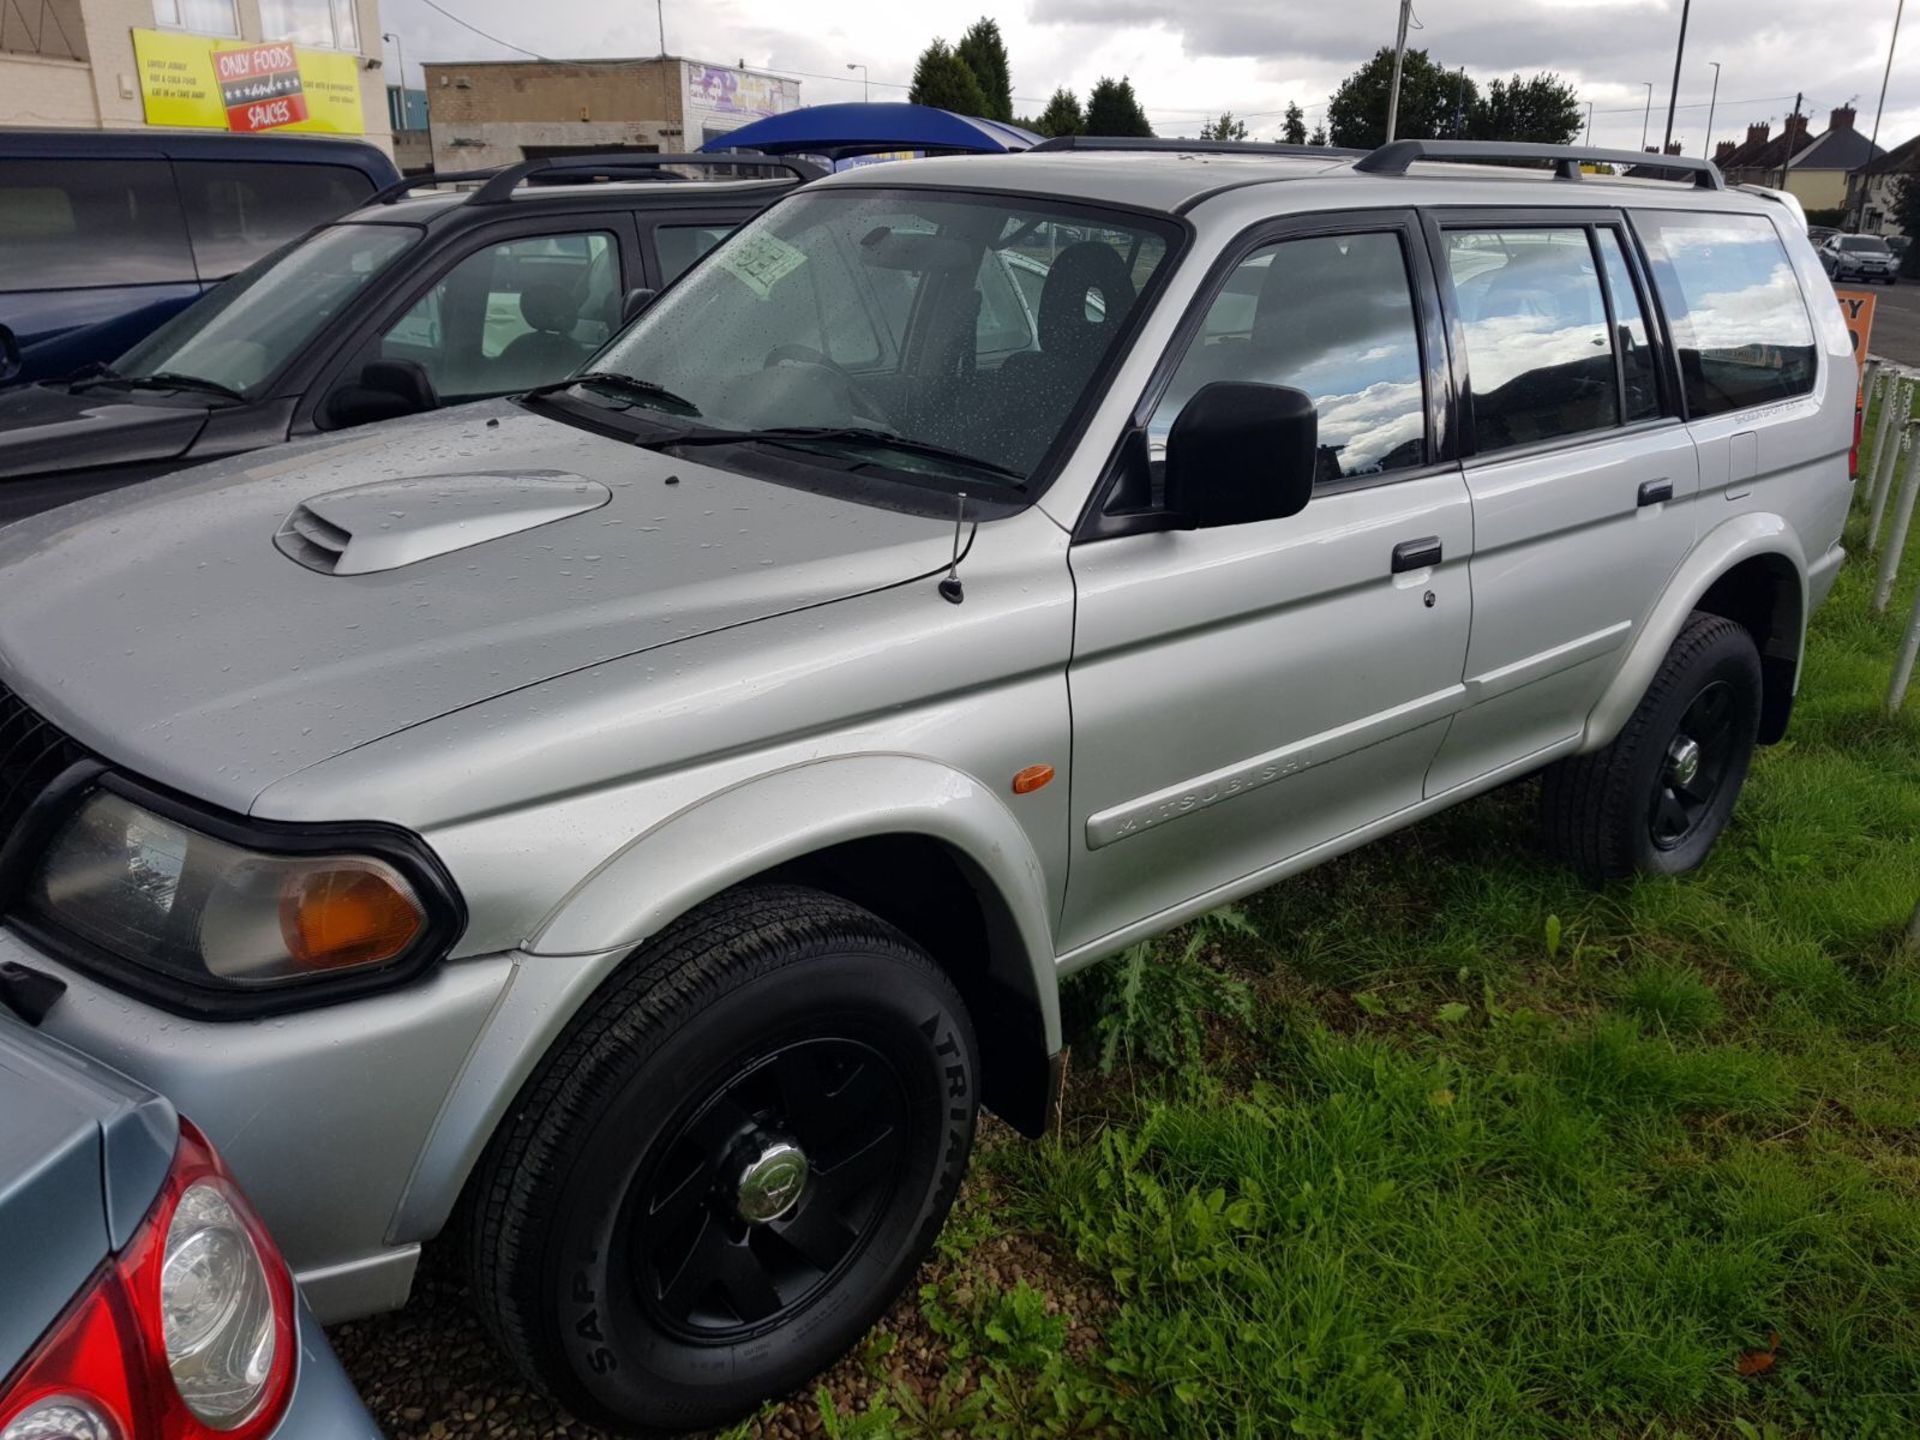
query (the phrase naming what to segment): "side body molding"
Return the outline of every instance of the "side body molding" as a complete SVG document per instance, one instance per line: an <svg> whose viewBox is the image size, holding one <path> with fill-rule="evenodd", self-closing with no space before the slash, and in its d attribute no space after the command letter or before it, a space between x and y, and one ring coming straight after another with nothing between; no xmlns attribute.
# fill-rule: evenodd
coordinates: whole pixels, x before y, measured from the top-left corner
<svg viewBox="0 0 1920 1440"><path fill-rule="evenodd" d="M919 835L951 846L968 868L986 914L992 952L985 958L991 978L1035 1004L1050 1054L1061 1046L1055 955L1045 877L1032 845L999 796L973 776L923 757L898 753L867 753L800 764L740 783L664 818L610 858L555 907L524 947L534 955L623 954L702 901L773 867L845 841L888 835Z"/></svg>
<svg viewBox="0 0 1920 1440"><path fill-rule="evenodd" d="M1717 579L1743 561L1774 556L1789 563L1799 582L1798 634L1794 638L1795 677L1802 654L1808 611L1807 560L1799 538L1783 518L1772 513L1748 512L1732 517L1700 538L1671 580L1598 703L1590 713L1578 751L1585 753L1605 747L1621 730L1644 695L1660 665L1697 603Z"/></svg>

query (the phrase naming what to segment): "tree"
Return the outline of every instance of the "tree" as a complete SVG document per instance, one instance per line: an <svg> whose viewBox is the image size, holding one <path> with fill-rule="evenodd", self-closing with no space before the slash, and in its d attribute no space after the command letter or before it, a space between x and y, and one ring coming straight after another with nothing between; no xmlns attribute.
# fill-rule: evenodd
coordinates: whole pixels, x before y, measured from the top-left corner
<svg viewBox="0 0 1920 1440"><path fill-rule="evenodd" d="M1000 29L993 19L983 17L967 30L955 49L956 56L973 72L984 97L986 108L974 113L1000 121L1012 121L1012 101L1009 59Z"/></svg>
<svg viewBox="0 0 1920 1440"><path fill-rule="evenodd" d="M1581 108L1574 88L1555 75L1543 72L1523 81L1517 73L1509 80L1493 80L1484 95L1472 107L1467 133L1474 139L1559 144L1567 144L1579 136L1582 121Z"/></svg>
<svg viewBox="0 0 1920 1440"><path fill-rule="evenodd" d="M1903 259L1900 274L1910 278L1920 278L1920 175L1910 174L1902 178L1895 190L1893 212L1896 222L1911 240Z"/></svg>
<svg viewBox="0 0 1920 1440"><path fill-rule="evenodd" d="M1072 92L1062 87L1055 91L1036 122L1037 131L1046 137L1086 134L1086 118L1078 100Z"/></svg>
<svg viewBox="0 0 1920 1440"><path fill-rule="evenodd" d="M1102 77L1090 92L1086 108L1086 133L1096 136L1151 137L1154 133L1139 103L1129 79L1124 76L1117 81L1107 77Z"/></svg>
<svg viewBox="0 0 1920 1440"><path fill-rule="evenodd" d="M1230 111L1225 111L1215 120L1203 124L1199 138L1203 140L1232 141L1245 141L1248 137L1248 128L1244 122L1236 119Z"/></svg>
<svg viewBox="0 0 1920 1440"><path fill-rule="evenodd" d="M1457 118L1473 113L1479 97L1473 80L1437 67L1424 50L1410 50L1405 53L1395 138L1434 138L1461 133ZM1342 83L1329 102L1327 122L1334 145L1369 149L1384 143L1393 68L1393 49L1384 47Z"/></svg>
<svg viewBox="0 0 1920 1440"><path fill-rule="evenodd" d="M909 96L910 102L973 116L984 115L987 101L972 70L944 40L935 39L922 53L917 61Z"/></svg>
<svg viewBox="0 0 1920 1440"><path fill-rule="evenodd" d="M1296 103L1290 101L1286 109L1283 132L1283 139L1286 144L1300 145L1306 143L1308 136L1302 108Z"/></svg>
<svg viewBox="0 0 1920 1440"><path fill-rule="evenodd" d="M1319 147L1327 147L1329 142L1326 126L1323 122L1316 127L1307 143L1312 146Z"/></svg>

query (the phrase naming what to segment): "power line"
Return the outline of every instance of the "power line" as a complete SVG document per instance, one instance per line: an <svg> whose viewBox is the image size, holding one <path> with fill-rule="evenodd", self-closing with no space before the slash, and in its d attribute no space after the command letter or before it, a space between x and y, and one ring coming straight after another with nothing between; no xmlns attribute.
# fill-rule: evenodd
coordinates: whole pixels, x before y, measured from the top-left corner
<svg viewBox="0 0 1920 1440"><path fill-rule="evenodd" d="M542 61L547 61L548 57L495 36L463 19L434 0L421 0L429 7L464 28L499 46ZM553 63L572 63L570 62L549 62Z"/></svg>

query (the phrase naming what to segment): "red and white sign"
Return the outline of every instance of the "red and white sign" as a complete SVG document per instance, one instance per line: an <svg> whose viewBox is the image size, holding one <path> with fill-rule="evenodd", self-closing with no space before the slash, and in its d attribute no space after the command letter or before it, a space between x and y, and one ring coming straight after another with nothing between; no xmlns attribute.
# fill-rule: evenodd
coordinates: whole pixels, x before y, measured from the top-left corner
<svg viewBox="0 0 1920 1440"><path fill-rule="evenodd" d="M287 43L273 43L243 49L214 51L214 63L230 130L254 133L307 120L308 110L294 47Z"/></svg>

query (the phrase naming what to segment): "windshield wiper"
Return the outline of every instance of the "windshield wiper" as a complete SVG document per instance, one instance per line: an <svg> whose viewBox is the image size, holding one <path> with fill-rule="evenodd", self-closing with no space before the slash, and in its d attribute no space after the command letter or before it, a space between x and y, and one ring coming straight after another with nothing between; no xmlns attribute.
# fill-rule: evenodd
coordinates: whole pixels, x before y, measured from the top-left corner
<svg viewBox="0 0 1920 1440"><path fill-rule="evenodd" d="M244 403L247 397L239 390L216 381L176 372L163 371L141 376L127 376L104 368L100 373L90 374L72 382L69 388L75 392L101 385L114 385L132 389L183 390L211 394L231 401Z"/></svg>
<svg viewBox="0 0 1920 1440"><path fill-rule="evenodd" d="M596 386L619 392L649 405L697 418L701 413L697 404L655 382L617 372L590 371L534 387L523 393L530 396L540 396L576 386Z"/></svg>
<svg viewBox="0 0 1920 1440"><path fill-rule="evenodd" d="M699 429L646 442L661 449L689 446L764 443L805 448L816 445L841 446L862 450L888 450L970 470L1014 486L1024 486L1028 477L1021 472L971 454L873 427L822 426L791 426L741 430Z"/></svg>

